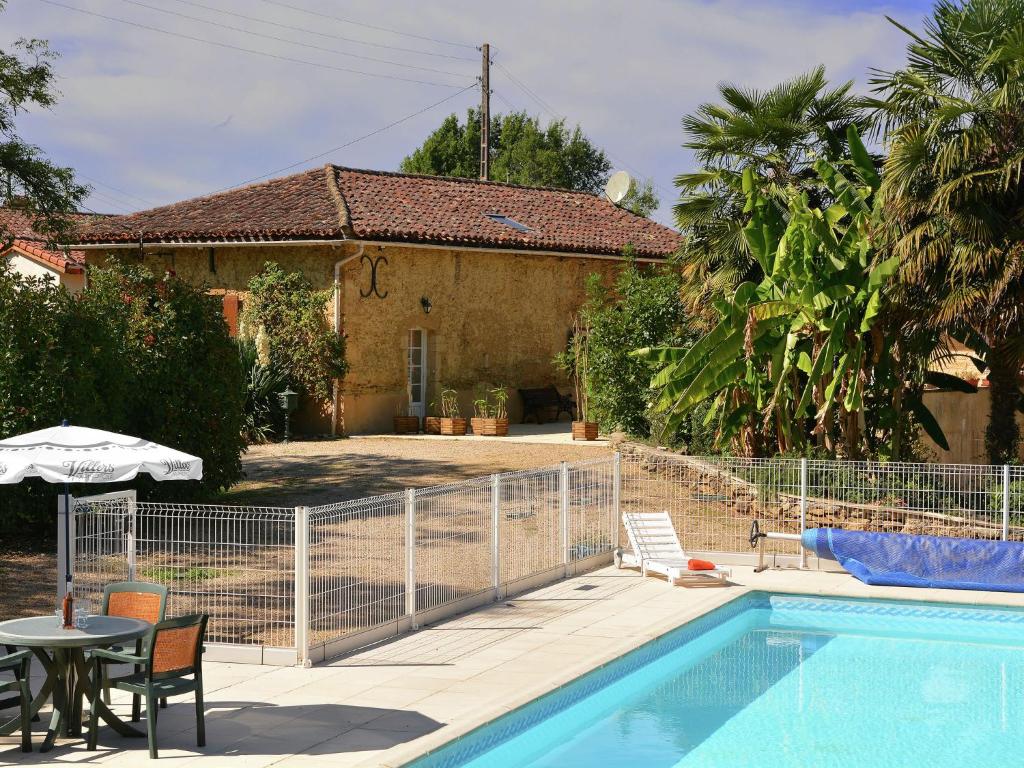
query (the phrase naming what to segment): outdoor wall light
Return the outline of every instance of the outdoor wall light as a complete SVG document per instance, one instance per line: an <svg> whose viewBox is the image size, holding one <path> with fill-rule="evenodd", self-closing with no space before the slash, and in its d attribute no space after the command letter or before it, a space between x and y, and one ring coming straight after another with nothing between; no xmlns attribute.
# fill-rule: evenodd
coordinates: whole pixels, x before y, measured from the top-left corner
<svg viewBox="0 0 1024 768"><path fill-rule="evenodd" d="M432 304L429 298L425 296L420 299L421 306L425 314L429 314L432 308Z"/></svg>

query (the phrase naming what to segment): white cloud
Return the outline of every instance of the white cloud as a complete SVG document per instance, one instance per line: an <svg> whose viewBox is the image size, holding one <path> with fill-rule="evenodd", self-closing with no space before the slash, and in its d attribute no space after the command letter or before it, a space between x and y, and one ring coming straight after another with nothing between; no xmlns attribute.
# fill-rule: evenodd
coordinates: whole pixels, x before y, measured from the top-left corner
<svg viewBox="0 0 1024 768"><path fill-rule="evenodd" d="M763 88L824 62L834 83L853 79L864 85L867 66L895 67L903 58L904 37L883 19L881 6L829 10L811 2L742 2L738 0L642 0L628 3L458 0L428 4L399 0L342 4L333 0L289 0L290 4L432 38L476 44L486 39L496 48L495 58L560 114L579 124L621 164L655 179L664 201L658 219L670 221L672 178L690 165L679 126L680 117L714 96L721 80ZM53 111L30 115L21 123L24 134L59 161L77 167L87 175L154 202L166 202L228 186L342 144L450 94L448 89L353 75L197 43L30 0L13 0L3 17L4 47L13 36L48 37L63 56L58 64L63 100ZM289 10L264 0L194 0L202 4L333 35L468 58L457 61L374 48L253 23L172 0L145 0L146 4L313 45L462 73L460 78L405 69L264 39L141 8L123 0L58 0L64 4L182 34L287 57L408 77L469 84L479 71L477 51L386 33ZM479 98L470 90L437 109L324 159L353 166L392 169L450 111L462 113ZM540 113L535 101L497 68L492 69L493 110L508 109L501 99ZM95 208L139 204L99 185Z"/></svg>

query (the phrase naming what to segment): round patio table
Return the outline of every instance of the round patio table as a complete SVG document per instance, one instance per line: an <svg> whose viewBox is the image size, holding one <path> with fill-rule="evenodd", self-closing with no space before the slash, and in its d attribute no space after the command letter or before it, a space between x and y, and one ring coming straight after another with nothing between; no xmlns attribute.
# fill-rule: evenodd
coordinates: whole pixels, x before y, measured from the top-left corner
<svg viewBox="0 0 1024 768"><path fill-rule="evenodd" d="M53 697L53 710L47 733L40 751L49 751L64 728L69 736L81 736L82 696L92 699L88 667L85 656L85 649L105 647L142 638L153 626L144 620L107 616L90 616L85 628L62 629L54 615L16 619L0 622L0 644L30 649L39 660L46 671L46 681L33 700L31 711L34 718L49 695ZM121 720L99 698L97 711L98 716L120 734L126 736L145 736ZM0 725L0 734L17 728L17 721Z"/></svg>

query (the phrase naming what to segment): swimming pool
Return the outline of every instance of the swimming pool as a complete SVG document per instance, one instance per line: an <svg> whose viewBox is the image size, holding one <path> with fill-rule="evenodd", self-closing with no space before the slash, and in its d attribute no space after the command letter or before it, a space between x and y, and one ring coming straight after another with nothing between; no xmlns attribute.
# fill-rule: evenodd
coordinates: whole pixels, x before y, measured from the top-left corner
<svg viewBox="0 0 1024 768"><path fill-rule="evenodd" d="M410 764L408 768L573 768L641 766L647 768L741 768L759 766L791 768L846 766L960 768L966 765L1012 765L1024 762L1024 611L1006 608L981 608L934 603L844 599L753 593L738 599Z"/></svg>

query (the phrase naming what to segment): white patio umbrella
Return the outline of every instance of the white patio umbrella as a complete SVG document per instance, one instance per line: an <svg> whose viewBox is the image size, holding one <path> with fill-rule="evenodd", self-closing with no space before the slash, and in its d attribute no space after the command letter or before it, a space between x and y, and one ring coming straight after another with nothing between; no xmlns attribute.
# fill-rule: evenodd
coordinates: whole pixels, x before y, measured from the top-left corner
<svg viewBox="0 0 1024 768"><path fill-rule="evenodd" d="M202 478L202 459L144 439L83 427L72 426L65 420L63 425L33 432L0 441L0 484L16 484L29 477L39 477L50 483L64 483L65 503L68 513L65 517L65 537L70 542L69 483L112 483L133 480L140 472L149 474L156 480L196 480ZM71 582L70 545L65 548L67 581Z"/></svg>

